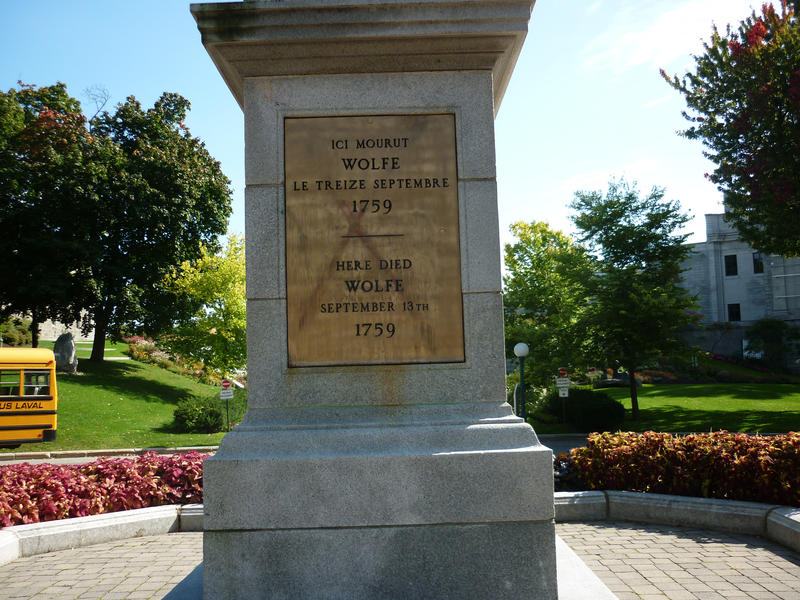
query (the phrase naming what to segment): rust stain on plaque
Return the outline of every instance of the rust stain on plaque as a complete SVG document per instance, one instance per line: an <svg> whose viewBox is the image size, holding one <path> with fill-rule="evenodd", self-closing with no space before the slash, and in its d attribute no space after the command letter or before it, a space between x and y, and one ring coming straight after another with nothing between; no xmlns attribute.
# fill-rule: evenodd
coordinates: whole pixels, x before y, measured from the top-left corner
<svg viewBox="0 0 800 600"><path fill-rule="evenodd" d="M303 366L464 362L455 129L453 114L403 115L285 118L286 265L289 366Z"/></svg>

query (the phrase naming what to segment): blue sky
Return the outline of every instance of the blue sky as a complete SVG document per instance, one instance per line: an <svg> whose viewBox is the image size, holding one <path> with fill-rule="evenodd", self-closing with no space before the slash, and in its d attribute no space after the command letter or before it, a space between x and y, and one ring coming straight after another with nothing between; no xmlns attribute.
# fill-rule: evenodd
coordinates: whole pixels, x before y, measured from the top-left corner
<svg viewBox="0 0 800 600"><path fill-rule="evenodd" d="M691 54L702 51L701 41L710 37L712 20L723 30L727 23L737 23L761 2L735 0L537 0L526 42L495 122L501 243L514 241L507 230L513 221L545 221L558 230L570 231L568 206L577 190L605 190L609 179L624 177L646 192L654 185L665 187L669 199L678 199L694 218L688 229L693 241L704 240L704 213L721 212L721 195L703 176L714 167L702 155L702 145L677 136L676 131L685 127L683 99L662 80L658 71L662 66L668 73L683 73L692 65ZM194 135L202 139L234 184L234 211L229 227L231 232L244 232L244 159L242 114L203 47L188 2L176 0L0 0L0 88L7 90L21 81L42 86L62 80L90 115L95 109L84 90L96 86L107 89L111 97L108 109L132 94L149 108L163 91L179 92L193 103L187 123Z"/></svg>

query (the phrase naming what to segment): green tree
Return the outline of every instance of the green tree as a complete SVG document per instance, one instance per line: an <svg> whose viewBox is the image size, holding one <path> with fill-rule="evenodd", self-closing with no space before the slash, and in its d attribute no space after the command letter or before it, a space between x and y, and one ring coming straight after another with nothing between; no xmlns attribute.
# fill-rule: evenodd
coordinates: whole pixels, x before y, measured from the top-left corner
<svg viewBox="0 0 800 600"><path fill-rule="evenodd" d="M0 317L16 314L29 316L31 320L31 344L38 347L39 324L49 318L71 323L79 319L86 272L83 265L85 250L79 217L91 212L87 183L90 179L91 139L78 101L69 95L63 83L41 88L21 83L19 88L0 93L0 254L3 264L0 274Z"/></svg>
<svg viewBox="0 0 800 600"><path fill-rule="evenodd" d="M165 348L183 357L201 361L209 368L225 376L233 370L246 366L247 357L246 338L245 252L244 240L232 235L228 241L227 247L223 253L212 253L205 246L198 260L185 262L169 276L168 286L177 294L193 299L198 307L194 313L179 322L172 332L162 336L161 343Z"/></svg>
<svg viewBox="0 0 800 600"><path fill-rule="evenodd" d="M145 110L132 95L112 113L103 112L91 121L91 134L96 138L93 157L96 165L96 211L87 216L91 298L86 307L96 329L91 360L102 360L104 340L107 334L118 335L126 331L145 331L154 335L170 326L176 314L190 308L185 301L168 291L165 281L172 269L183 262L201 257L203 245L215 248L217 237L225 232L231 209L229 181L199 139L192 137L184 122L190 103L178 94L164 92L151 109Z"/></svg>
<svg viewBox="0 0 800 600"><path fill-rule="evenodd" d="M761 14L754 13L733 30L729 24L723 36L715 27L703 54L694 57L696 69L682 77L662 75L672 87L682 93L691 112L683 115L693 124L681 134L690 139L700 139L709 150L703 153L716 164L716 169L708 176L726 196L727 216L748 243L763 252L792 256L800 255L800 25L794 7L782 1L779 13L771 4L763 4Z"/></svg>
<svg viewBox="0 0 800 600"><path fill-rule="evenodd" d="M771 367L784 368L786 355L793 350L800 335L800 331L782 320L765 318L757 321L747 328L745 333L748 343L748 350L754 352L763 352L763 361Z"/></svg>
<svg viewBox="0 0 800 600"><path fill-rule="evenodd" d="M598 352L609 364L623 366L629 374L633 419L638 419L639 411L635 376L638 370L649 362L684 347L678 332L696 319L692 311L694 300L681 285L681 264L691 250L684 243L687 236L677 232L690 218L681 211L678 201L664 201L664 189L654 187L649 194L641 197L635 186L623 181L610 183L605 197L601 191L577 192L570 208L574 211L572 220L580 232L579 238L597 258L596 269L588 283L590 303L584 314L584 324Z"/></svg>
<svg viewBox="0 0 800 600"><path fill-rule="evenodd" d="M579 329L580 317L587 304L586 284L593 270L592 261L586 251L561 232L550 229L545 222L526 223L516 222L509 228L517 239L517 243L505 245L504 307L507 356L513 356L512 347L520 341L529 344L530 352L526 365L526 381L531 384L545 386L550 384L558 368L583 364L586 338Z"/></svg>
<svg viewBox="0 0 800 600"><path fill-rule="evenodd" d="M0 252L7 262L0 277L0 305L7 311L31 315L35 326L47 316L73 323L84 309L84 327L96 329L91 360L102 360L106 335L141 331L154 335L170 325L177 315L191 308L191 301L167 291L164 276L184 261L200 258L202 245L214 247L217 237L225 232L231 209L229 181L199 139L192 137L184 122L190 103L178 94L164 93L151 109L146 110L131 96L113 111L100 113L87 124L79 103L68 95L63 84L42 88L23 86L0 96Z"/></svg>

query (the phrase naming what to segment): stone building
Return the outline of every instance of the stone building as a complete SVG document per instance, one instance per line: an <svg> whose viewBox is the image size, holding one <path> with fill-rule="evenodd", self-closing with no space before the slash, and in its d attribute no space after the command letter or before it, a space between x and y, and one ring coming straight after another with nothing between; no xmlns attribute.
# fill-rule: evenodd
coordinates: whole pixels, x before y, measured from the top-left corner
<svg viewBox="0 0 800 600"><path fill-rule="evenodd" d="M87 335L83 334L78 323L67 325L57 321L48 320L40 324L40 331L39 340L56 340L62 333L72 333L73 337L75 341L94 341L94 330L90 331Z"/></svg>
<svg viewBox="0 0 800 600"><path fill-rule="evenodd" d="M765 255L758 252L741 239L736 229L724 220L724 214L706 214L706 242L691 244L694 251L684 264L684 282L687 288L698 297L701 329L688 333L689 342L711 352L736 357L743 357L747 350L745 330L756 321L765 318L785 320L792 326L800 326L800 258L786 258L776 255Z"/></svg>

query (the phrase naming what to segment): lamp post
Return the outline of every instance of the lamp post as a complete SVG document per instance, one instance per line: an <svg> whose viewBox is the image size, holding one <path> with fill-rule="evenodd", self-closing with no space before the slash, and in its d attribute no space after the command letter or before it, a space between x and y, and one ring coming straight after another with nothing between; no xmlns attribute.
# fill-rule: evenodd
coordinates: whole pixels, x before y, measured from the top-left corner
<svg viewBox="0 0 800 600"><path fill-rule="evenodd" d="M529 352L529 348L527 344L520 342L515 345L513 350L515 355L518 357L520 365L520 407L518 416L527 422L526 418L525 395L524 372L524 360Z"/></svg>

